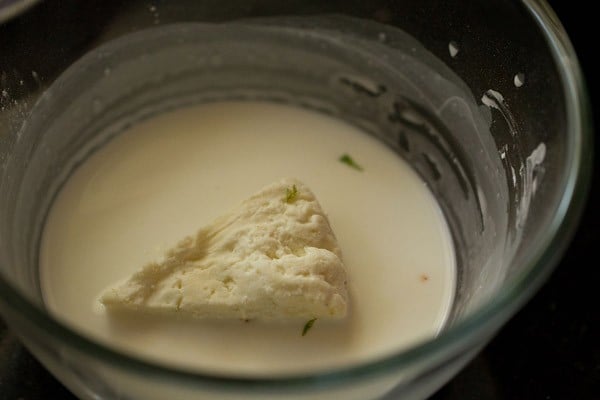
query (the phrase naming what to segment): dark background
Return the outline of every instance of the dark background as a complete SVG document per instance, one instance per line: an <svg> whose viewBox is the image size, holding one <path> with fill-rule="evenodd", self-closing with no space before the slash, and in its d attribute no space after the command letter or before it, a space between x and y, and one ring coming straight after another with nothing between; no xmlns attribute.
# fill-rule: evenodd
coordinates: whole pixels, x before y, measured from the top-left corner
<svg viewBox="0 0 600 400"><path fill-rule="evenodd" d="M589 199L579 228L563 259L547 283L528 305L511 320L477 358L472 361L461 373L434 396L433 400L559 399L590 400L600 399L600 318L598 294L600 290L600 263L596 262L595 245L599 245L600 221L596 205L600 202L598 174L595 174ZM50 376L26 351L0 320L0 400L73 399L72 395ZM598 76L600 64L597 60L598 44L598 21L592 2L555 0L550 2L571 37L586 76L595 121L599 121L600 83Z"/></svg>

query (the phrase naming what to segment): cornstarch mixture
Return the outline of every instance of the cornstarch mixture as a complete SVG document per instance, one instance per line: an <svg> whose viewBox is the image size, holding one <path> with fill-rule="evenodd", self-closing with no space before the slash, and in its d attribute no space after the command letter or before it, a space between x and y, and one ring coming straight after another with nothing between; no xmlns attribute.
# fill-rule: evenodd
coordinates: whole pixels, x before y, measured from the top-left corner
<svg viewBox="0 0 600 400"><path fill-rule="evenodd" d="M263 102L222 102L194 106L162 114L137 124L102 147L74 172L59 194L49 214L42 239L39 274L46 304L51 312L77 330L105 344L144 359L201 372L262 376L314 372L369 360L401 350L440 331L451 308L455 286L455 260L450 233L439 206L425 184L403 160L379 141L341 120L300 108ZM149 262L161 260L167 250L229 210L261 188L284 177L295 177L313 190L335 233L347 272L348 314L343 320L316 320L303 337L304 322L257 321L198 319L114 313L108 313L98 298L108 286L127 278Z"/></svg>

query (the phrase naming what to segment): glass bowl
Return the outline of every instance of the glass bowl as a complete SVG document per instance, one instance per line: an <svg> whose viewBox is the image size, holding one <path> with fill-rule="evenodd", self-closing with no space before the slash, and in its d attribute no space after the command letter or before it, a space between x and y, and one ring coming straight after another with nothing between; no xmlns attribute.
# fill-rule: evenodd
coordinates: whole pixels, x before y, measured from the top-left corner
<svg viewBox="0 0 600 400"><path fill-rule="evenodd" d="M292 2L252 1L220 3L181 0L163 3L140 1L103 3L44 3L0 27L0 43L0 91L0 312L30 351L62 382L80 398L182 398L330 398L337 395L347 399L426 398L464 366L544 282L568 243L582 208L590 169L590 117L579 66L567 37L549 6L543 1L440 2L435 1L371 2ZM220 375L169 368L120 353L74 331L45 310L38 277L38 250L44 220L59 188L81 161L105 142L139 120L170 108L223 99L262 99L294 104L343 118L379 139L410 163L432 190L446 216L455 244L458 271L455 301L447 324L438 336L373 361L321 373L271 378Z"/></svg>

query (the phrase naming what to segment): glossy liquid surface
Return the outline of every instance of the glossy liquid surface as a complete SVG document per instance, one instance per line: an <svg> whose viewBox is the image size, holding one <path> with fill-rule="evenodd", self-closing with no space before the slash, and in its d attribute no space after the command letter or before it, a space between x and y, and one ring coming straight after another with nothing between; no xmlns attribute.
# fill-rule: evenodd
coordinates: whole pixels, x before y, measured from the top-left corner
<svg viewBox="0 0 600 400"><path fill-rule="evenodd" d="M93 155L73 174L53 204L42 239L40 274L46 304L52 312L78 330L102 342L125 351L164 364L214 373L267 376L319 371L360 362L396 352L439 332L451 307L455 286L455 259L449 230L434 197L409 165L381 143L347 123L319 113L283 105L254 102L222 102L181 109L146 120L117 137ZM306 336L300 336L304 323L269 323L233 321L189 321L153 317L109 316L98 302L98 296L108 286L123 279L150 261L160 259L166 250L264 186L283 177L297 177L312 189L327 214L340 245L348 272L351 303L349 318L336 322L317 320ZM339 161L342 154L349 154L364 170L359 171Z"/></svg>

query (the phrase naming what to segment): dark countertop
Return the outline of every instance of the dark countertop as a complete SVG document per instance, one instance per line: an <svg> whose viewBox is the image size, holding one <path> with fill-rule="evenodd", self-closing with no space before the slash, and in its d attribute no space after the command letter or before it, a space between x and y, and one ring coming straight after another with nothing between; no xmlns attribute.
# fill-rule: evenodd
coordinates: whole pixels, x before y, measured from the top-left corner
<svg viewBox="0 0 600 400"><path fill-rule="evenodd" d="M600 290L600 274L598 266L593 260L600 235L600 219L596 205L600 203L600 181L596 173L591 194L580 227L562 261L545 286L501 331L498 335L459 375L433 396L433 400L560 399L588 400L600 399L600 315L596 293ZM73 399L72 395L60 384L28 353L0 320L0 400ZM595 60L597 44L592 37L596 15L590 10L585 11L585 2L551 1L572 39L584 69L593 103L598 104L600 97L596 95L600 87L597 72L600 66ZM594 110L595 121L599 121L600 114L597 106Z"/></svg>

